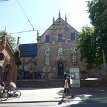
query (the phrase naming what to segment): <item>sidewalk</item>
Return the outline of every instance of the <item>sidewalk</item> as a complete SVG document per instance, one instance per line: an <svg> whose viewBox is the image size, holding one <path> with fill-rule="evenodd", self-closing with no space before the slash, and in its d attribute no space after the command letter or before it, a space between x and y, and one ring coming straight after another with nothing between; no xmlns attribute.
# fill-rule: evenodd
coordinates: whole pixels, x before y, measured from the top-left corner
<svg viewBox="0 0 107 107"><path fill-rule="evenodd" d="M43 102L48 101L57 101L57 102L61 100L62 95L57 94L64 88L51 88L43 89L29 88L23 88L19 89L21 92L21 97L19 98L14 98L16 97L10 98L9 97L7 101L3 101L1 102L11 103L15 103L18 102L16 103L24 102L22 103L29 102L37 102L41 101L39 102L43 101L41 102L45 101Z"/></svg>

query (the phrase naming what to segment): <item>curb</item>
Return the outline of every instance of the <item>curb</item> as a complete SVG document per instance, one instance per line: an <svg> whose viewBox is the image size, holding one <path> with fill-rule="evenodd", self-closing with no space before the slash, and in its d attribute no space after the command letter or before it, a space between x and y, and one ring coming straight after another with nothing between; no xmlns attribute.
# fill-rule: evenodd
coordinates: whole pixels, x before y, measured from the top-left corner
<svg viewBox="0 0 107 107"><path fill-rule="evenodd" d="M19 101L9 102L5 102L7 101L0 102L0 104L5 103L34 103L47 102L59 102L61 100L55 100L51 101Z"/></svg>

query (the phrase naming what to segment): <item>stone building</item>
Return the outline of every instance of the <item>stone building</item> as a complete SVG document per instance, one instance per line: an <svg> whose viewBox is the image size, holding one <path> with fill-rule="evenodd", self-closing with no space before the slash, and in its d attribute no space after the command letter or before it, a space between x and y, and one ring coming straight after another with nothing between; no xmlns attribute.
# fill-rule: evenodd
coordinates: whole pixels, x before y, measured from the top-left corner
<svg viewBox="0 0 107 107"><path fill-rule="evenodd" d="M40 36L37 37L38 48L37 55L37 70L43 74L45 78L59 78L63 77L65 71L69 73L71 67L75 66L80 68L80 72L83 71L85 71L85 67L83 63L81 62L80 61L80 57L79 53L76 49L76 45L77 46L79 42L78 31L70 25L67 22L67 18L65 15L65 19L64 21L61 17L60 11L59 13L58 18L56 21L53 16L53 22L51 26Z"/></svg>
<svg viewBox="0 0 107 107"><path fill-rule="evenodd" d="M67 18L65 15L65 19L64 21L61 17L61 15L59 11L58 19L55 20L53 16L53 22L52 24L41 36L37 35L37 43L27 44L20 44L19 47L21 59L23 63L22 64L19 68L19 71L21 71L23 78L22 76L22 80L24 77L24 80L26 75L28 79L30 76L30 80L32 78L36 79L38 76L39 74L40 78L63 78L65 70L68 74L69 72L71 67L78 67L80 68L80 72L85 71L86 71L86 69L83 62L80 62L80 57L79 53L76 48L79 42L78 31L70 25L67 22ZM31 77L30 75L34 75Z"/></svg>
<svg viewBox="0 0 107 107"><path fill-rule="evenodd" d="M11 80L14 82L16 82L17 76L17 67L15 61L15 57L14 52L11 46L8 41L7 36L4 32L4 35L0 37L0 80L4 81L5 82L9 82Z"/></svg>

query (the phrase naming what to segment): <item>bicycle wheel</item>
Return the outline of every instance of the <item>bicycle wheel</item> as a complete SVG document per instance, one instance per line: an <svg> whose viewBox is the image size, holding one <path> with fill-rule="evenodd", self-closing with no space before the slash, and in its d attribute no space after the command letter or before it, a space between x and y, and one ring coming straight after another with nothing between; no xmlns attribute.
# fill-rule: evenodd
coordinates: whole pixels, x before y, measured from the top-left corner
<svg viewBox="0 0 107 107"><path fill-rule="evenodd" d="M15 93L15 97L19 98L21 95L21 93L18 89Z"/></svg>
<svg viewBox="0 0 107 107"><path fill-rule="evenodd" d="M1 101L6 101L8 98L8 94L9 93L5 92L2 94Z"/></svg>

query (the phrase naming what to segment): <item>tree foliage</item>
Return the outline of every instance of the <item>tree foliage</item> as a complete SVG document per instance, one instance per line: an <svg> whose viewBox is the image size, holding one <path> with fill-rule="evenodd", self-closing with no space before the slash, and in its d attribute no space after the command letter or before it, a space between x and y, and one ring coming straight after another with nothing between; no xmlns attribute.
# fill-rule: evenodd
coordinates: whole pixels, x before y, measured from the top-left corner
<svg viewBox="0 0 107 107"><path fill-rule="evenodd" d="M93 1L88 1L87 5L88 7L88 9L89 17L93 26L94 27L89 27L87 26L83 27L82 32L80 32L80 43L79 47L81 56L81 59L83 60L85 59L86 64L87 62L87 68L91 68L96 67L102 64L103 63L103 59L102 50L104 50L104 52L106 60L107 62L107 0L91 0Z"/></svg>
<svg viewBox="0 0 107 107"><path fill-rule="evenodd" d="M16 41L14 37L12 35L8 34L4 31L1 31L0 33L0 37L1 36L5 35L3 34L7 35L8 39L9 42L13 49L14 51L16 47L16 45L15 41Z"/></svg>
<svg viewBox="0 0 107 107"><path fill-rule="evenodd" d="M18 49L16 49L16 47L15 38L10 35L9 36L6 32L2 31L0 32L0 36L7 35L8 39L8 41L13 49L14 50L15 60L17 66L21 65L22 61L21 63L20 57L20 53Z"/></svg>
<svg viewBox="0 0 107 107"><path fill-rule="evenodd" d="M94 33L94 28L93 27L85 26L81 29L83 30L79 33L80 38L80 42L79 47L81 56L81 60L85 60L87 66L87 70L88 69L95 67L99 65L99 61L100 57L97 46L96 39L96 35Z"/></svg>
<svg viewBox="0 0 107 107"><path fill-rule="evenodd" d="M91 22L95 29L95 33L97 41L97 43L100 51L101 53L103 49L106 56L106 60L107 58L107 0L93 0L89 2L88 0L88 8L89 16L91 20Z"/></svg>
<svg viewBox="0 0 107 107"><path fill-rule="evenodd" d="M16 49L15 52L15 56L16 62L15 60L16 64L17 66L18 64L18 66L22 64L20 57L20 53L18 49Z"/></svg>

